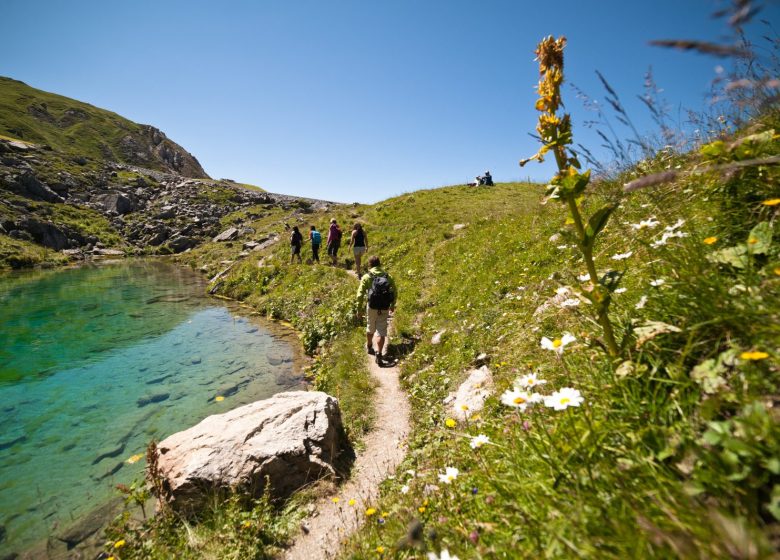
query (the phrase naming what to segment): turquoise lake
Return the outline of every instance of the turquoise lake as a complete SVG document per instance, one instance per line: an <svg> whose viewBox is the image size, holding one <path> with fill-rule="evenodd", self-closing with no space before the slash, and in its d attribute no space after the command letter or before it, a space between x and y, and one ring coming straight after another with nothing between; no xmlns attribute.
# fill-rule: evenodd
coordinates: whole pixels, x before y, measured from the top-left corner
<svg viewBox="0 0 780 560"><path fill-rule="evenodd" d="M286 390L303 388L297 338L293 333L250 315L249 310L205 296L205 281L187 269L156 261L135 261L81 267L54 271L31 271L0 276L0 558L57 533L117 495L115 484L127 484L143 476L144 460L127 462L137 454L143 454L148 442L192 426L204 418Z"/></svg>

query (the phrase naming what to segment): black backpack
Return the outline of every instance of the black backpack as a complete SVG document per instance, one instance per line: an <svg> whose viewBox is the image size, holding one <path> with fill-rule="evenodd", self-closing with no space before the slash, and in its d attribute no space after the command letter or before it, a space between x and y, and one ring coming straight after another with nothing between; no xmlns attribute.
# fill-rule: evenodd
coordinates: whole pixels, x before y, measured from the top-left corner
<svg viewBox="0 0 780 560"><path fill-rule="evenodd" d="M372 277L372 284L368 294L368 305L370 309L381 310L386 310L390 308L394 298L393 290L387 275L377 275Z"/></svg>

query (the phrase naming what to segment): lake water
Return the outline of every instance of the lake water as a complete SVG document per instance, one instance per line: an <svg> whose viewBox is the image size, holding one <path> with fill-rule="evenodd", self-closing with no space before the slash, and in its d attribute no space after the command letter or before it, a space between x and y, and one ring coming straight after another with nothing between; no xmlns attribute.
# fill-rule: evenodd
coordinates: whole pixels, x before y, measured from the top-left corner
<svg viewBox="0 0 780 560"><path fill-rule="evenodd" d="M136 261L51 271L34 271L0 276L0 558L61 531L85 514L118 495L114 485L142 478L144 459L132 462L152 438L160 439L191 426L208 416L284 391L302 387L297 340L292 333L254 317L237 306L206 297L204 280L189 270L160 262Z"/></svg>

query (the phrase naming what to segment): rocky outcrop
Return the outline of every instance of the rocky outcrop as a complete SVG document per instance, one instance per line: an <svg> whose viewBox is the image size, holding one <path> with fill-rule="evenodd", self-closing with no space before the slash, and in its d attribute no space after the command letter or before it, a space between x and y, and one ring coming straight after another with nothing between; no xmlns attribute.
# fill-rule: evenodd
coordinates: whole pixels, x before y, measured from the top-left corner
<svg viewBox="0 0 780 560"><path fill-rule="evenodd" d="M263 492L267 479L273 496L288 496L295 490L316 479L337 474L351 453L344 429L337 400L322 392L295 391L278 394L268 399L240 407L224 414L210 416L194 427L168 437L157 445L157 466L162 478L163 496L157 496L180 512L190 513L202 508L212 493L235 488L256 497Z"/></svg>
<svg viewBox="0 0 780 560"><path fill-rule="evenodd" d="M150 167L159 165L163 168L188 177L209 178L196 158L177 144L166 137L164 133L155 127L147 125L140 125L140 132L131 132L120 139L119 146L122 157L127 163Z"/></svg>
<svg viewBox="0 0 780 560"><path fill-rule="evenodd" d="M453 417L461 421L466 421L469 417L483 409L485 401L494 391L494 385L492 373L487 366L483 366L478 369L470 370L466 379L459 387L456 393L448 395L447 402L451 402L451 413Z"/></svg>

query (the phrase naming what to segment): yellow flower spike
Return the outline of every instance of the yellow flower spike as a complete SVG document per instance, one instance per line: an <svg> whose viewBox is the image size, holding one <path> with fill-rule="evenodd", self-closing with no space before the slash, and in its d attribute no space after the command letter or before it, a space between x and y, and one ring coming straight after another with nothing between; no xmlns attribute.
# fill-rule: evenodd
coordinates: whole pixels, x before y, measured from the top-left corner
<svg viewBox="0 0 780 560"><path fill-rule="evenodd" d="M754 361L761 360L768 358L769 354L765 352L761 351L750 351L748 352L744 352L740 354L740 358L744 360Z"/></svg>
<svg viewBox="0 0 780 560"><path fill-rule="evenodd" d="M704 239L703 242L704 243L708 245L711 245L717 242L718 240L718 238L714 236L712 236Z"/></svg>
<svg viewBox="0 0 780 560"><path fill-rule="evenodd" d="M340 499L339 497L334 497L330 500L335 504L339 503Z"/></svg>
<svg viewBox="0 0 780 560"><path fill-rule="evenodd" d="M376 552L379 554L383 554L385 552L385 548L383 546L379 546L376 548Z"/></svg>
<svg viewBox="0 0 780 560"><path fill-rule="evenodd" d="M252 524L251 521L247 520L242 523L242 527L245 529L250 528Z"/></svg>
<svg viewBox="0 0 780 560"><path fill-rule="evenodd" d="M762 202L763 205L769 206L773 206L780 205L780 198L776 198L772 199L769 199Z"/></svg>
<svg viewBox="0 0 780 560"><path fill-rule="evenodd" d="M422 506L418 507L418 512L422 514L423 513L426 511L426 507L425 506Z"/></svg>
<svg viewBox="0 0 780 560"><path fill-rule="evenodd" d="M445 425L449 428L453 428L455 427L457 423L454 419L450 418L447 418L445 421Z"/></svg>
<svg viewBox="0 0 780 560"><path fill-rule="evenodd" d="M381 514L381 517L386 518L391 514L388 512L383 511Z"/></svg>
<svg viewBox="0 0 780 560"><path fill-rule="evenodd" d="M348 505L353 506L357 503L356 502L354 498L353 498L348 501Z"/></svg>
<svg viewBox="0 0 780 560"><path fill-rule="evenodd" d="M375 515L377 510L376 509L372 507L373 508L369 508L365 511L365 515L368 517Z"/></svg>
<svg viewBox="0 0 780 560"><path fill-rule="evenodd" d="M106 559L109 560L116 560L116 558L112 555L113 556L110 556Z"/></svg>
<svg viewBox="0 0 780 560"><path fill-rule="evenodd" d="M125 546L126 542L124 539L120 539L114 543L114 548L117 549L121 548L121 547Z"/></svg>

